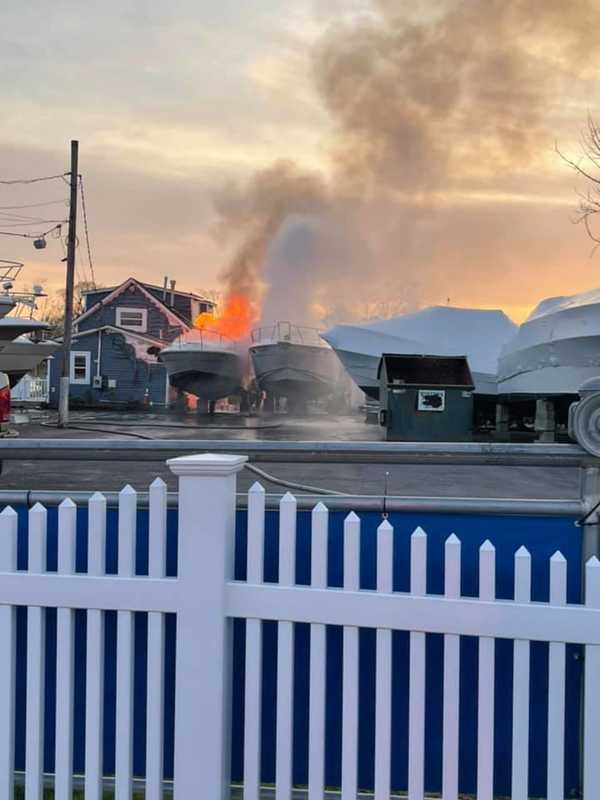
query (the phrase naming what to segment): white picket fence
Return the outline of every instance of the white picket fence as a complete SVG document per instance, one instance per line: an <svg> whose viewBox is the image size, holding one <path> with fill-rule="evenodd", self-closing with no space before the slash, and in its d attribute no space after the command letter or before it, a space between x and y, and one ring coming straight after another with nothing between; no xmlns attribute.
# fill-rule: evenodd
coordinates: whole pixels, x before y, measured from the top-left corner
<svg viewBox="0 0 600 800"><path fill-rule="evenodd" d="M265 493L257 484L249 492L247 581L234 581L235 485L244 457L205 455L175 458L168 463L179 479L178 577L165 578L166 526L166 486L158 479L150 487L149 576L135 576L136 493L128 486L119 494L118 575L105 575L106 500L98 493L89 500L88 574L75 574L76 506L66 499L59 508L58 573L46 573L46 510L38 504L29 511L29 571L16 571L17 515L9 507L0 514L0 765L0 798L13 798L16 606L27 606L26 800L41 800L43 779L44 608L57 608L56 798L71 798L73 749L74 609L87 610L87 646L85 716L85 800L102 800L103 612L117 611L116 763L115 798L131 799L133 780L133 613L148 612L147 772L146 798L162 799L164 647L165 613L177 614L175 732L175 797L180 800L229 798L230 692L233 618L247 619L244 734L244 800L260 798L261 684L261 620L278 622L275 798L291 800L293 755L294 623L310 623L309 800L324 799L326 626L343 626L342 799L357 800L359 627L376 629L375 798L389 800L391 767L392 630L410 631L409 730L409 800L424 800L426 633L444 634L443 751L443 799L458 799L460 636L479 636L477 791L478 800L493 800L495 638L514 639L512 800L528 800L530 641L549 641L548 800L564 800L565 682L565 643L585 644L584 798L596 800L600 793L600 563L594 557L586 567L586 606L566 605L566 562L558 552L550 561L550 603L530 602L531 558L523 548L515 556L515 601L495 600L495 550L488 542L481 547L479 598L461 598L461 543L454 535L445 544L445 595L426 594L427 536L418 528L411 538L410 593L392 591L393 528L384 520L377 532L377 590L360 590L359 576L360 519L352 512L344 523L344 586L340 589L327 588L328 509L320 502L312 512L311 586L296 586L296 500L289 494L282 498L279 519L279 583L263 582Z"/></svg>

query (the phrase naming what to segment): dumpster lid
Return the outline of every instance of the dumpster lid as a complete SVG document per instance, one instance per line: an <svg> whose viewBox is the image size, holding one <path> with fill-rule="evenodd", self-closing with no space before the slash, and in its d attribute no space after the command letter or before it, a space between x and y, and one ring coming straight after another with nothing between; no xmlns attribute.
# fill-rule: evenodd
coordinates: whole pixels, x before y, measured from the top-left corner
<svg viewBox="0 0 600 800"><path fill-rule="evenodd" d="M398 383L410 386L458 387L464 389L474 389L474 384L466 356L439 356L425 355L383 354L378 367L378 376L380 380L384 365L388 385Z"/></svg>

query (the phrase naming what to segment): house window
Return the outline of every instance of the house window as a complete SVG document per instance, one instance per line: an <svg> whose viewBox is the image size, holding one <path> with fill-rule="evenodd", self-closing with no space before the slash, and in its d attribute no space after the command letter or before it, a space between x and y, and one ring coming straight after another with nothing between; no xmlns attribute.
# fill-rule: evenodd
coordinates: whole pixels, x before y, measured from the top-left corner
<svg viewBox="0 0 600 800"><path fill-rule="evenodd" d="M88 352L71 352L70 357L70 384L90 384L91 360L91 354Z"/></svg>
<svg viewBox="0 0 600 800"><path fill-rule="evenodd" d="M116 325L122 328L139 332L147 332L147 309L119 307L116 310Z"/></svg>

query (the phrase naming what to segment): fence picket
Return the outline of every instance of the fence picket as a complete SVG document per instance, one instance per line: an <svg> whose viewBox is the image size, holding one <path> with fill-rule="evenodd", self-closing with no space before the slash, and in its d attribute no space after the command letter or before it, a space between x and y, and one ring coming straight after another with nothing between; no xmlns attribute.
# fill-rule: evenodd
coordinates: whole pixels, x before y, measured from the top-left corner
<svg viewBox="0 0 600 800"><path fill-rule="evenodd" d="M25 791L27 800L42 800L43 790L43 752L45 668L44 664L45 630L45 609L32 605L27 612L27 672L26 705L26 764ZM29 547L28 572L36 574L46 571L46 541L47 511L41 504L37 503L29 512Z"/></svg>
<svg viewBox="0 0 600 800"><path fill-rule="evenodd" d="M587 645L585 649L584 702L584 757L583 796L584 800L594 800L597 796L598 788L600 784L600 767L598 756L600 749L600 646ZM600 562L595 556L587 562L585 572L585 606L592 608L600 608Z"/></svg>
<svg viewBox="0 0 600 800"><path fill-rule="evenodd" d="M359 628L347 626L343 632L343 671L342 732L342 763L341 796L342 800L355 800L358 786L358 686L359 664ZM360 584L360 518L352 511L344 520L344 589L358 592Z"/></svg>
<svg viewBox="0 0 600 800"><path fill-rule="evenodd" d="M261 723L262 651L262 621L255 619L247 619L246 624L245 702L244 727L244 800L259 800L260 792ZM265 509L265 489L258 483L254 483L248 494L247 582L251 584L261 584L263 580Z"/></svg>
<svg viewBox="0 0 600 800"><path fill-rule="evenodd" d="M310 637L309 752L308 779L308 800L322 800L324 791L325 745L325 687L326 665L326 627L320 624L311 624ZM327 507L320 501L312 511L311 524L311 587L323 590L327 585L327 557L329 514Z"/></svg>
<svg viewBox="0 0 600 800"><path fill-rule="evenodd" d="M146 730L146 800L163 800L163 771L164 749L163 721L164 715L164 614L151 611L148 615L147 717ZM162 479L156 478L150 486L149 495L149 577L156 579L164 578L166 573L167 499L167 486Z"/></svg>
<svg viewBox="0 0 600 800"><path fill-rule="evenodd" d="M291 800L292 791L293 743L294 630L292 622L280 621L278 625L277 678L276 750L276 800ZM296 499L289 493L285 494L280 503L279 548L279 584L283 586L293 586L295 581L296 524L297 506Z"/></svg>
<svg viewBox="0 0 600 800"><path fill-rule="evenodd" d="M73 749L74 662L74 611L68 608L58 608L57 613L57 650L56 705L60 712L56 714L55 781L55 796L61 800L72 797ZM60 504L58 514L58 574L63 575L73 575L75 571L76 539L76 523L77 509L73 501L67 498Z"/></svg>
<svg viewBox="0 0 600 800"><path fill-rule="evenodd" d="M449 634L444 636L443 711L443 785L442 792L444 800L458 800L459 752L459 707L460 685L460 636ZM461 594L461 543L453 533L445 542L445 597L458 599Z"/></svg>
<svg viewBox="0 0 600 800"><path fill-rule="evenodd" d="M528 800L529 754L529 706L530 684L530 642L517 639L514 643L513 670L513 728L512 751L512 800ZM521 547L515 555L515 583L514 598L517 603L528 603L531 599L531 556L525 547Z"/></svg>
<svg viewBox="0 0 600 800"><path fill-rule="evenodd" d="M565 794L564 788L565 730L566 649L563 643L551 642L549 646L548 729L548 759L547 800L564 800ZM553 554L550 564L550 601L553 606L566 605L567 575L567 562L560 552Z"/></svg>
<svg viewBox="0 0 600 800"><path fill-rule="evenodd" d="M392 718L391 714L392 664L392 631L379 628L376 633L376 688L375 711L375 800L389 800L391 789L391 734ZM383 593L393 593L393 528L386 519L379 526L377 532L377 591Z"/></svg>
<svg viewBox="0 0 600 800"><path fill-rule="evenodd" d="M422 800L424 792L425 696L425 649L426 641L425 634L421 632L410 632L409 705L409 754L408 777L408 800ZM410 585L411 595L426 595L427 536L421 528L417 528L411 538L411 562Z"/></svg>
<svg viewBox="0 0 600 800"><path fill-rule="evenodd" d="M86 701L85 740L85 800L102 800L103 706L104 683L103 678L104 656L104 612L98 609L87 609ZM106 499L101 493L95 493L90 499L88 505L88 574L90 578L102 576L105 572L106 522Z"/></svg>
<svg viewBox="0 0 600 800"><path fill-rule="evenodd" d="M495 640L489 637L479 637L478 693L478 743L477 766L477 800L493 800L494 770L494 696L495 674ZM480 548L479 571L479 599L491 601L495 599L495 547L487 540Z"/></svg>
<svg viewBox="0 0 600 800"><path fill-rule="evenodd" d="M117 615L117 653L116 698L115 800L130 800L133 787L133 741L134 639L134 614L130 611L119 611ZM135 566L137 511L137 494L131 486L127 486L119 493L118 538L118 572L120 577L133 577L135 573Z"/></svg>
<svg viewBox="0 0 600 800"><path fill-rule="evenodd" d="M0 605L0 640L3 644L3 654L0 660L0 798L12 798L14 791L15 679L16 608L9 606ZM0 573L15 573L17 566L17 537L18 515L12 508L6 507L0 514Z"/></svg>

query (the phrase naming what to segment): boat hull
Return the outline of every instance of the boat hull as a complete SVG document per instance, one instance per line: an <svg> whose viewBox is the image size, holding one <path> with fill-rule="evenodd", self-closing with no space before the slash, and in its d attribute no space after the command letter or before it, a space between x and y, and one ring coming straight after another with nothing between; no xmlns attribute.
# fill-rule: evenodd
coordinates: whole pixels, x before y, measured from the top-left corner
<svg viewBox="0 0 600 800"><path fill-rule="evenodd" d="M167 348L160 353L160 360L165 364L171 386L181 391L185 391L207 401L221 399L237 392L240 388L242 376L242 360L236 352L214 349L185 349Z"/></svg>
<svg viewBox="0 0 600 800"><path fill-rule="evenodd" d="M32 371L44 361L52 356L62 346L58 343L54 342L14 341L0 344L0 371L8 375L11 387L17 384L24 375Z"/></svg>
<svg viewBox="0 0 600 800"><path fill-rule="evenodd" d="M583 382L600 374L600 290L590 292L565 298L550 298L540 303L530 316L521 326L516 336L505 347L499 360L498 371L498 394L528 397L577 395Z"/></svg>
<svg viewBox="0 0 600 800"><path fill-rule="evenodd" d="M333 351L326 347L308 345L286 342L274 342L254 345L250 349L250 355L258 385L269 394L284 397L300 397L304 399L316 399L330 394L334 391L338 375L338 367Z"/></svg>

